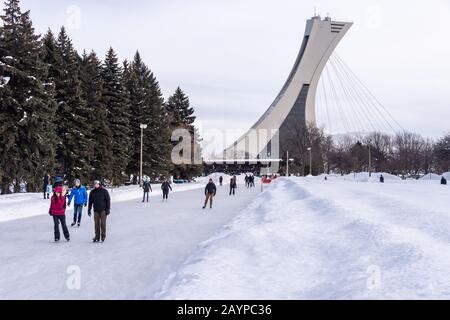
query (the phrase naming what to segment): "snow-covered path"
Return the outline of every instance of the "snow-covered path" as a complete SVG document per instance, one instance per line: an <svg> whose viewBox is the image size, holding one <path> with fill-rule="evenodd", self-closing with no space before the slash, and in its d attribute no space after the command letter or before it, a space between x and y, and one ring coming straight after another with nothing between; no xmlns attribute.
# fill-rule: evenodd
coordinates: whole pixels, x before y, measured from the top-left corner
<svg viewBox="0 0 450 320"><path fill-rule="evenodd" d="M221 233L203 245L203 249L195 253L183 267L167 281L163 291L157 296L168 299L205 299L300 299L419 299L426 298L439 299L450 298L450 212L449 208L450 188L435 183L391 181L385 184L308 178L281 178L268 191L262 194L227 227Z"/></svg>
<svg viewBox="0 0 450 320"><path fill-rule="evenodd" d="M81 229L70 229L72 242L53 243L53 222L48 215L34 217L0 223L0 299L123 299L152 298L170 274L175 271L196 249L199 243L210 238L246 206L258 192L258 189L248 190L241 186L236 197L232 199L227 195L227 187L219 188L213 210L202 210L203 200L203 189L172 193L168 203L162 203L160 197L152 197L150 204L143 204L137 200L112 203L112 214L108 220L107 241L103 244L93 244L93 220L88 218L85 210ZM69 290L66 283L70 276L67 271L72 272L78 268L81 272L81 290ZM71 223L71 210L66 217Z"/></svg>

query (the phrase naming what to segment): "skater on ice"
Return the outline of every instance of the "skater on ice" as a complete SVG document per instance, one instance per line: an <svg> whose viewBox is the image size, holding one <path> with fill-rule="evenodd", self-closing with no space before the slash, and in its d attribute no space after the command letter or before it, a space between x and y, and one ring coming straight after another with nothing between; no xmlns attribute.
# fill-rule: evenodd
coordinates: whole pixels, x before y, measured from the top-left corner
<svg viewBox="0 0 450 320"><path fill-rule="evenodd" d="M443 176L442 175L441 181L441 185L447 185L447 181L445 177Z"/></svg>
<svg viewBox="0 0 450 320"><path fill-rule="evenodd" d="M163 202L165 201L167 202L168 200L169 190L172 191L172 188L169 181L166 179L165 178L161 186L161 187L163 194Z"/></svg>
<svg viewBox="0 0 450 320"><path fill-rule="evenodd" d="M149 193L152 192L151 184L149 179L145 179L143 185L143 192L144 190L143 198L142 202L145 202L145 199L148 203L149 201Z"/></svg>
<svg viewBox="0 0 450 320"><path fill-rule="evenodd" d="M49 193L48 188L49 183L50 185L50 175L48 174L46 174L43 179L43 185L44 199L50 199L50 195L51 191Z"/></svg>
<svg viewBox="0 0 450 320"><path fill-rule="evenodd" d="M74 214L73 221L71 225L73 228L76 224L79 228L80 227L81 221L82 216L83 206L86 207L88 202L88 195L85 187L81 185L81 181L78 179L75 180L75 185L72 189L69 196L68 205L70 207L73 198L74 200Z"/></svg>
<svg viewBox="0 0 450 320"><path fill-rule="evenodd" d="M230 181L230 196L235 194L237 187L237 180L236 176L233 176Z"/></svg>
<svg viewBox="0 0 450 320"><path fill-rule="evenodd" d="M54 193L52 197L50 206L49 213L53 218L54 224L54 239L57 243L60 239L60 233L59 224L61 224L62 229L64 236L67 241L70 241L70 235L66 223L66 218L65 214L66 206L66 192L64 188L60 187L56 187Z"/></svg>
<svg viewBox="0 0 450 320"><path fill-rule="evenodd" d="M223 176L220 176L219 179L219 183L221 187L223 184Z"/></svg>
<svg viewBox="0 0 450 320"><path fill-rule="evenodd" d="M106 223L107 217L110 213L110 196L108 191L101 185L100 181L96 180L94 183L94 190L91 191L89 195L88 215L90 218L92 207L94 210L95 236L93 242L105 241L106 237Z"/></svg>
<svg viewBox="0 0 450 320"><path fill-rule="evenodd" d="M385 180L383 175L380 175L380 183L384 183Z"/></svg>
<svg viewBox="0 0 450 320"><path fill-rule="evenodd" d="M255 178L253 174L252 174L249 179L250 179L250 187L255 187Z"/></svg>
<svg viewBox="0 0 450 320"><path fill-rule="evenodd" d="M203 207L204 210L207 206L209 200L210 203L210 207L212 210L213 200L213 199L216 195L217 190L216 186L213 181L213 179L209 179L209 181L205 188L205 197L206 195L205 203Z"/></svg>

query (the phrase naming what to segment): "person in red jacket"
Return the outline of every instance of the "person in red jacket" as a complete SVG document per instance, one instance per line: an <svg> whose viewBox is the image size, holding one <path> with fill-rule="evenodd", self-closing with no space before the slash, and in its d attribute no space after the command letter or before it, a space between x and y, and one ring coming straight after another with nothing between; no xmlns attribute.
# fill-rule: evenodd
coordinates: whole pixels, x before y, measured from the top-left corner
<svg viewBox="0 0 450 320"><path fill-rule="evenodd" d="M60 235L59 224L61 224L64 236L67 241L70 241L70 235L66 223L66 218L65 214L66 206L66 190L62 187L59 186L55 188L54 193L52 197L50 206L49 213L53 218L54 224L54 228L55 242L58 242L60 239Z"/></svg>

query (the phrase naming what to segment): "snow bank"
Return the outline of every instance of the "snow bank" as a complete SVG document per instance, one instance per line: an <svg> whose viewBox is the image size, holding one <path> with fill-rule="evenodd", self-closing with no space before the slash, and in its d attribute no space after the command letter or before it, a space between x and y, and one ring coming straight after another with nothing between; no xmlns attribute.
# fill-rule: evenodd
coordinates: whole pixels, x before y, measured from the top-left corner
<svg viewBox="0 0 450 320"><path fill-rule="evenodd" d="M343 179L346 180L351 180L361 182L379 182L380 176L383 175L385 182L392 181L398 181L403 180L399 177L388 173L372 173L370 178L368 172L361 172L357 173L353 173L346 175L344 175Z"/></svg>
<svg viewBox="0 0 450 320"><path fill-rule="evenodd" d="M428 299L450 299L450 254L448 250L450 223L448 212L448 200L450 189L417 181L406 181L388 184L372 183L363 184L340 180L326 182L322 180L302 178L280 178L258 197L215 237L203 243L198 252L189 258L181 269L171 275L162 290L156 297L166 299Z"/></svg>
<svg viewBox="0 0 450 320"><path fill-rule="evenodd" d="M425 181L431 181L429 180L434 181L442 179L440 178L442 177L438 175L433 173L431 173L426 175L421 178L420 179L420 180Z"/></svg>
<svg viewBox="0 0 450 320"><path fill-rule="evenodd" d="M48 214L49 204L49 200L43 200L43 193L19 193L21 194L4 195L0 196L0 223L2 222L19 219L40 215ZM109 190L111 197L112 204L119 202L140 199L142 198L142 191L139 186L127 186L108 190ZM172 184L173 192L180 192L194 189L203 188L204 184L192 183L191 184L177 185ZM161 192L160 185L152 185L153 192L149 194L151 197L160 196ZM68 209L68 212L73 212L73 207Z"/></svg>
<svg viewBox="0 0 450 320"><path fill-rule="evenodd" d="M448 181L450 181L450 172L447 172L445 173L441 176L445 176L443 177Z"/></svg>

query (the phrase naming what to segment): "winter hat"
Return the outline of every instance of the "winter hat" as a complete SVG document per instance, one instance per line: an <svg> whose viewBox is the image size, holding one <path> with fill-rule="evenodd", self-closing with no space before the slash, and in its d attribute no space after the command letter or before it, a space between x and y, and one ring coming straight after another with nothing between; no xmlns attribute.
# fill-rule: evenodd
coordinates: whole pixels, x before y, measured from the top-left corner
<svg viewBox="0 0 450 320"><path fill-rule="evenodd" d="M62 178L58 176L58 177L55 178L55 183L62 182L63 182L63 179Z"/></svg>
<svg viewBox="0 0 450 320"><path fill-rule="evenodd" d="M55 188L55 193L62 193L62 187L59 186Z"/></svg>

